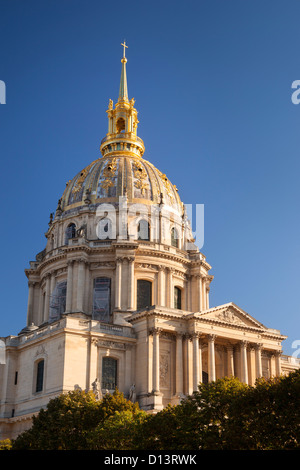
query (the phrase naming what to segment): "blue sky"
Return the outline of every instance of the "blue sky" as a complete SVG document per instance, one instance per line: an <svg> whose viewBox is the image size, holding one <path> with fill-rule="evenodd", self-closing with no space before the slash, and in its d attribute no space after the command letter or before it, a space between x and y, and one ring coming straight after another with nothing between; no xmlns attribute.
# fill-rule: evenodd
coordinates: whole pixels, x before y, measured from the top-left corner
<svg viewBox="0 0 300 470"><path fill-rule="evenodd" d="M1 297L0 336L16 334L25 326L27 305L27 283L24 270L44 247L50 212L54 212L67 180L99 156L99 144L107 131L107 107L109 98L117 100L121 68L122 42L127 39L127 69L129 96L135 98L140 120L138 133L146 145L145 158L167 174L186 204L205 204L205 240L202 250L212 267L211 307L232 301L268 327L278 329L289 338L283 344L285 354L295 353L291 343L300 339L299 301L300 279L299 272L300 256L299 190L300 106L291 103L292 81L300 79L299 51L300 35L299 23L300 1L256 0L140 1L50 0L0 0L0 79L6 83L6 105L0 105L1 202Z"/></svg>

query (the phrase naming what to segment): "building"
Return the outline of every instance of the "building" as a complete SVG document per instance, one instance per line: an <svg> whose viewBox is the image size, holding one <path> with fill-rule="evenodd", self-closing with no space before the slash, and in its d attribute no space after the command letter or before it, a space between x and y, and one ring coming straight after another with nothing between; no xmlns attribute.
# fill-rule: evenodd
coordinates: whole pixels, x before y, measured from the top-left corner
<svg viewBox="0 0 300 470"><path fill-rule="evenodd" d="M183 396L192 393L201 381L207 382L226 376L237 376L244 382L254 384L257 377L285 374L299 366L281 354L283 337L278 330L268 328L233 303L209 308L209 286L213 279L210 274L211 266L195 244L184 206L175 187L164 174L143 158L144 144L137 134L138 118L133 99L129 100L127 89L125 46L124 42L119 96L115 106L110 99L108 109L108 132L100 144L101 157L89 165L68 182L55 212L50 219L46 246L26 270L29 291L26 327L16 336L1 338L5 349L5 360L0 366L0 438L13 437L30 426L32 416L57 395L79 387L85 390L95 389L100 395L118 389L128 397L134 395L142 408L154 412L169 404L177 404Z"/></svg>

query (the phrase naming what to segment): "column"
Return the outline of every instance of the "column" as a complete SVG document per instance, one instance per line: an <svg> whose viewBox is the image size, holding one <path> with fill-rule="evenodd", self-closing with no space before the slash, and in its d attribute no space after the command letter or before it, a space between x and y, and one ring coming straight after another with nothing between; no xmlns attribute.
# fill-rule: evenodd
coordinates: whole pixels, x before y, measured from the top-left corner
<svg viewBox="0 0 300 470"><path fill-rule="evenodd" d="M209 309L209 293L210 289L208 286L206 289L206 309Z"/></svg>
<svg viewBox="0 0 300 470"><path fill-rule="evenodd" d="M206 281L204 276L202 279L202 310L206 310L207 306L206 308Z"/></svg>
<svg viewBox="0 0 300 470"><path fill-rule="evenodd" d="M208 377L209 381L214 381L216 380L216 376L215 357L215 335L208 335Z"/></svg>
<svg viewBox="0 0 300 470"><path fill-rule="evenodd" d="M134 307L134 261L134 257L129 257L128 260L128 309L133 311Z"/></svg>
<svg viewBox="0 0 300 470"><path fill-rule="evenodd" d="M199 334L195 333L192 340L193 342L193 391L197 391L200 380L199 359Z"/></svg>
<svg viewBox="0 0 300 470"><path fill-rule="evenodd" d="M50 279L49 298L49 308L48 317L50 320L50 314L51 316L51 320L53 320L52 316L53 314L52 310L51 312L51 308L53 305L53 296L55 288L56 280L56 272L54 271L52 271L50 275Z"/></svg>
<svg viewBox="0 0 300 470"><path fill-rule="evenodd" d="M262 348L261 344L257 344L255 348L256 354L256 378L261 378L262 376L262 367L261 352Z"/></svg>
<svg viewBox="0 0 300 470"><path fill-rule="evenodd" d="M125 361L124 380L125 394L129 393L130 388L133 382L132 377L133 377L132 362L132 350L133 346L129 344L126 344L125 349Z"/></svg>
<svg viewBox="0 0 300 470"><path fill-rule="evenodd" d="M91 312L93 309L92 305L93 301L93 296L90 295L91 280L90 277L90 264L91 263L87 262L85 264L85 278L84 301L83 299L84 304L84 308L86 312ZM91 304L90 302L91 300Z"/></svg>
<svg viewBox="0 0 300 470"><path fill-rule="evenodd" d="M192 286L193 280L193 275L189 275L188 277L187 284L187 290L188 306L187 310L191 312L193 311L193 297L192 299L193 290Z"/></svg>
<svg viewBox="0 0 300 470"><path fill-rule="evenodd" d="M163 266L158 266L158 284L157 288L158 296L158 305L163 306L165 306L166 293L165 278L165 271Z"/></svg>
<svg viewBox="0 0 300 470"><path fill-rule="evenodd" d="M79 312L83 312L83 301L84 295L85 275L85 261L81 259L79 260L78 261L78 269L77 290L77 311Z"/></svg>
<svg viewBox="0 0 300 470"><path fill-rule="evenodd" d="M43 298L44 300L42 288L41 283L38 285L39 293L39 299L38 312L36 317L37 319L37 323L35 324L39 325L43 323Z"/></svg>
<svg viewBox="0 0 300 470"><path fill-rule="evenodd" d="M199 382L202 383L203 381L203 375L202 358L202 342L200 338L199 339Z"/></svg>
<svg viewBox="0 0 300 470"><path fill-rule="evenodd" d="M281 356L282 352L280 351L276 351L275 355L276 365L276 376L280 376L282 372L281 369Z"/></svg>
<svg viewBox="0 0 300 470"><path fill-rule="evenodd" d="M116 278L115 297L115 308L117 309L121 309L121 284L122 264L122 258L117 258L116 261Z"/></svg>
<svg viewBox="0 0 300 470"><path fill-rule="evenodd" d="M70 313L72 310L72 305L73 285L73 261L68 261L67 279L67 283L66 302L66 313Z"/></svg>
<svg viewBox="0 0 300 470"><path fill-rule="evenodd" d="M153 333L151 329L148 333L147 340L147 350L148 358L147 363L148 368L147 372L148 372L147 376L148 384L147 388L148 394L151 394L153 390L153 337L152 335Z"/></svg>
<svg viewBox="0 0 300 470"><path fill-rule="evenodd" d="M227 374L230 378L230 376L234 376L234 354L233 347L232 345L228 345L227 348Z"/></svg>
<svg viewBox="0 0 300 470"><path fill-rule="evenodd" d="M270 358L270 377L275 377L276 375L276 371L275 354L273 353L271 353Z"/></svg>
<svg viewBox="0 0 300 470"><path fill-rule="evenodd" d="M202 311L202 279L200 275L198 276L197 277L198 298L198 310L199 312Z"/></svg>
<svg viewBox="0 0 300 470"><path fill-rule="evenodd" d="M160 331L158 328L154 328L153 331L153 392L159 392L160 385L159 380L159 337Z"/></svg>
<svg viewBox="0 0 300 470"><path fill-rule="evenodd" d="M44 310L44 316L43 320L44 322L48 320L49 313L50 297L50 276L51 275L47 274L46 279L45 297Z"/></svg>
<svg viewBox="0 0 300 470"><path fill-rule="evenodd" d="M169 298L169 302L168 306L169 308L173 308L174 304L174 296L173 285L172 272L172 268L169 268L168 271L168 280Z"/></svg>
<svg viewBox="0 0 300 470"><path fill-rule="evenodd" d="M183 395L183 346L182 344L183 336L181 333L177 333L176 336L176 364L175 368L176 372L176 395L180 397L181 396Z"/></svg>
<svg viewBox="0 0 300 470"><path fill-rule="evenodd" d="M241 381L247 384L248 384L248 374L247 355L247 341L241 341L240 347L241 349Z"/></svg>
<svg viewBox="0 0 300 470"><path fill-rule="evenodd" d="M28 297L27 316L27 325L29 325L32 323L33 319L33 301L34 289L34 285L35 283L31 281L29 281L28 284L29 291L28 292Z"/></svg>
<svg viewBox="0 0 300 470"><path fill-rule="evenodd" d="M94 338L90 338L88 346L89 346L89 361L87 369L86 390L91 390L92 388L92 383L97 377L102 383L101 377L98 377L98 339Z"/></svg>

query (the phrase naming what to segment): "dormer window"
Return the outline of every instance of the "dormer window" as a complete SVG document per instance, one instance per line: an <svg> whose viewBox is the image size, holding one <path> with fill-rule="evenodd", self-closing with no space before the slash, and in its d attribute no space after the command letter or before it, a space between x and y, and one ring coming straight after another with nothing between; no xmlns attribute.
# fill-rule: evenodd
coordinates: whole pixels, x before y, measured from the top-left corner
<svg viewBox="0 0 300 470"><path fill-rule="evenodd" d="M65 234L65 244L68 244L68 240L76 237L76 227L74 223L71 223L67 228Z"/></svg>
<svg viewBox="0 0 300 470"><path fill-rule="evenodd" d="M171 231L171 245L174 247L178 248L179 246L179 239L177 230L173 227Z"/></svg>
<svg viewBox="0 0 300 470"><path fill-rule="evenodd" d="M138 225L138 240L144 240L149 241L150 231L149 223L146 220L142 219L141 219Z"/></svg>

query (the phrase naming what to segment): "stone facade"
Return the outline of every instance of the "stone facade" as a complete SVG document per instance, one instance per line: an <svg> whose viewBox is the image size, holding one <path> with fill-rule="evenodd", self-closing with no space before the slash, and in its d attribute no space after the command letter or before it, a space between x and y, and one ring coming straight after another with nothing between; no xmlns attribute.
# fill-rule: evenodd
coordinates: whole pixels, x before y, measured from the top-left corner
<svg viewBox="0 0 300 470"><path fill-rule="evenodd" d="M50 218L46 247L25 271L28 279L28 303L26 327L16 336L2 338L6 358L0 366L0 439L16 436L31 425L31 417L57 395L77 388L93 390L96 378L100 384L99 394L110 393L117 387L127 397L134 396L144 410L155 412L167 405L179 403L181 398L197 389L199 382L212 381L225 376L236 376L248 384L254 384L257 378L285 374L300 366L297 361L281 354L283 337L279 331L266 327L233 303L209 308L209 290L213 277L209 274L211 267L195 244L184 206L175 187L168 178L143 158L144 143L137 135L137 112L127 95L126 68L127 58L122 57L122 70L119 99L114 108L111 100L108 109L108 132L100 147L102 157L85 168L68 183L55 212Z"/></svg>

